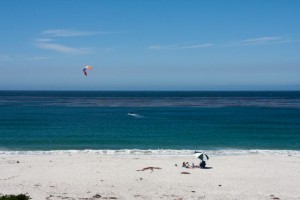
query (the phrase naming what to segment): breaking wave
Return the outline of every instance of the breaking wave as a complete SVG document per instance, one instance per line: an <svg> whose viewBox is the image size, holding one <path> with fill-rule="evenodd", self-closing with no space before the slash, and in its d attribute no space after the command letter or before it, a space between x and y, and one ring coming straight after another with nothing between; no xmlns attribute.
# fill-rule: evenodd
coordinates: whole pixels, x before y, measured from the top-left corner
<svg viewBox="0 0 300 200"><path fill-rule="evenodd" d="M110 150L93 150L88 149L84 150L63 150L41 151L10 151L8 150L0 151L0 155L61 155L84 154L107 155L115 155L119 156L126 155L140 155L161 156L193 156L194 150L190 150L186 149L182 150L162 149L155 150L151 149L146 150L138 149L132 149ZM202 152L203 152L211 156L221 156L244 155L255 155L259 154L262 155L278 155L298 157L300 158L300 151L290 150L262 150L258 149L248 150L243 150L233 149L231 150L196 150Z"/></svg>

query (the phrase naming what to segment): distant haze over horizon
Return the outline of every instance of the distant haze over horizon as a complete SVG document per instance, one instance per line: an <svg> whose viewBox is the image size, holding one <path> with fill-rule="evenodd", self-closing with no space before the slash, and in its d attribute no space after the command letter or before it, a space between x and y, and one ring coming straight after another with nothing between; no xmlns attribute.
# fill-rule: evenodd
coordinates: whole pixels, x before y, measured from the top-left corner
<svg viewBox="0 0 300 200"><path fill-rule="evenodd" d="M161 1L140 1L136 0L122 1L81 1L77 0L71 1L22 1L1 1L0 24L0 90L6 90L91 91L277 91L300 91L300 85L300 1L286 0L271 1L273 0L233 1L227 2L219 0L205 1L181 1L177 0ZM87 64L93 67L86 78L81 70Z"/></svg>

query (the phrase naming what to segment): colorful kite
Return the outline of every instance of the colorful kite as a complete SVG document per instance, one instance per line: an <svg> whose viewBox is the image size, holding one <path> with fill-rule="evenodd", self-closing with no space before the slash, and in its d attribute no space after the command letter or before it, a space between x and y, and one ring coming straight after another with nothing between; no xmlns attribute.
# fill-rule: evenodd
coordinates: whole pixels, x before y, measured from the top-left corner
<svg viewBox="0 0 300 200"><path fill-rule="evenodd" d="M92 67L90 66L86 66L85 68L84 66L83 72L85 75L86 77L87 75L87 70L86 72L87 69L92 70Z"/></svg>

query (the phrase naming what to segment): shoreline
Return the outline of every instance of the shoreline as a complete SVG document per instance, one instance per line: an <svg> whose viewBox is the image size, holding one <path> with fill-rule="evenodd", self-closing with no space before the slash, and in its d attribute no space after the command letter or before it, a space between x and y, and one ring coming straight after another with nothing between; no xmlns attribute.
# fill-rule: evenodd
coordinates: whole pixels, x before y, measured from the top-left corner
<svg viewBox="0 0 300 200"><path fill-rule="evenodd" d="M81 150L0 150L0 156L11 155L68 155L72 154L73 155L79 154L86 155L111 155L120 156L124 155L124 156L128 155L137 156L135 155L146 156L193 156L194 151L203 152L211 156L229 156L250 155L278 155L285 156L300 157L300 150L286 150L264 149L251 149L247 150L241 149L235 149L213 150L197 150L183 149L179 150L175 149L115 149L117 150L109 149L101 149L97 150L93 149L85 149Z"/></svg>
<svg viewBox="0 0 300 200"><path fill-rule="evenodd" d="M182 156L130 155L126 156L122 155L80 154L44 154L42 155L0 155L0 191L1 195L26 193L34 200L40 200L45 199L49 200L64 199L76 200L119 199L226 199L266 199L270 200L275 199L286 200L300 199L300 194L298 190L300 186L300 158L292 156L255 154L257 155L211 156L206 165L212 169L188 169L180 167L183 161L198 164L199 160L192 156ZM141 170L148 167L156 167L160 169ZM185 171L191 174L180 174Z"/></svg>

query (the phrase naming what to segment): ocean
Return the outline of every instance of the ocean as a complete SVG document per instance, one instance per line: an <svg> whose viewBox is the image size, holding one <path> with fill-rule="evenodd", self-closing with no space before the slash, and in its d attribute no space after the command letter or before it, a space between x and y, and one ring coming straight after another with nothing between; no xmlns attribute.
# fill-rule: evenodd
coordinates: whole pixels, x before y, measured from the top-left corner
<svg viewBox="0 0 300 200"><path fill-rule="evenodd" d="M121 92L69 91L0 91L0 154L29 154L52 153L73 153L126 154L165 154L169 155L188 154L196 150L208 152L212 154L276 153L300 156L300 92L162 92Z"/></svg>

